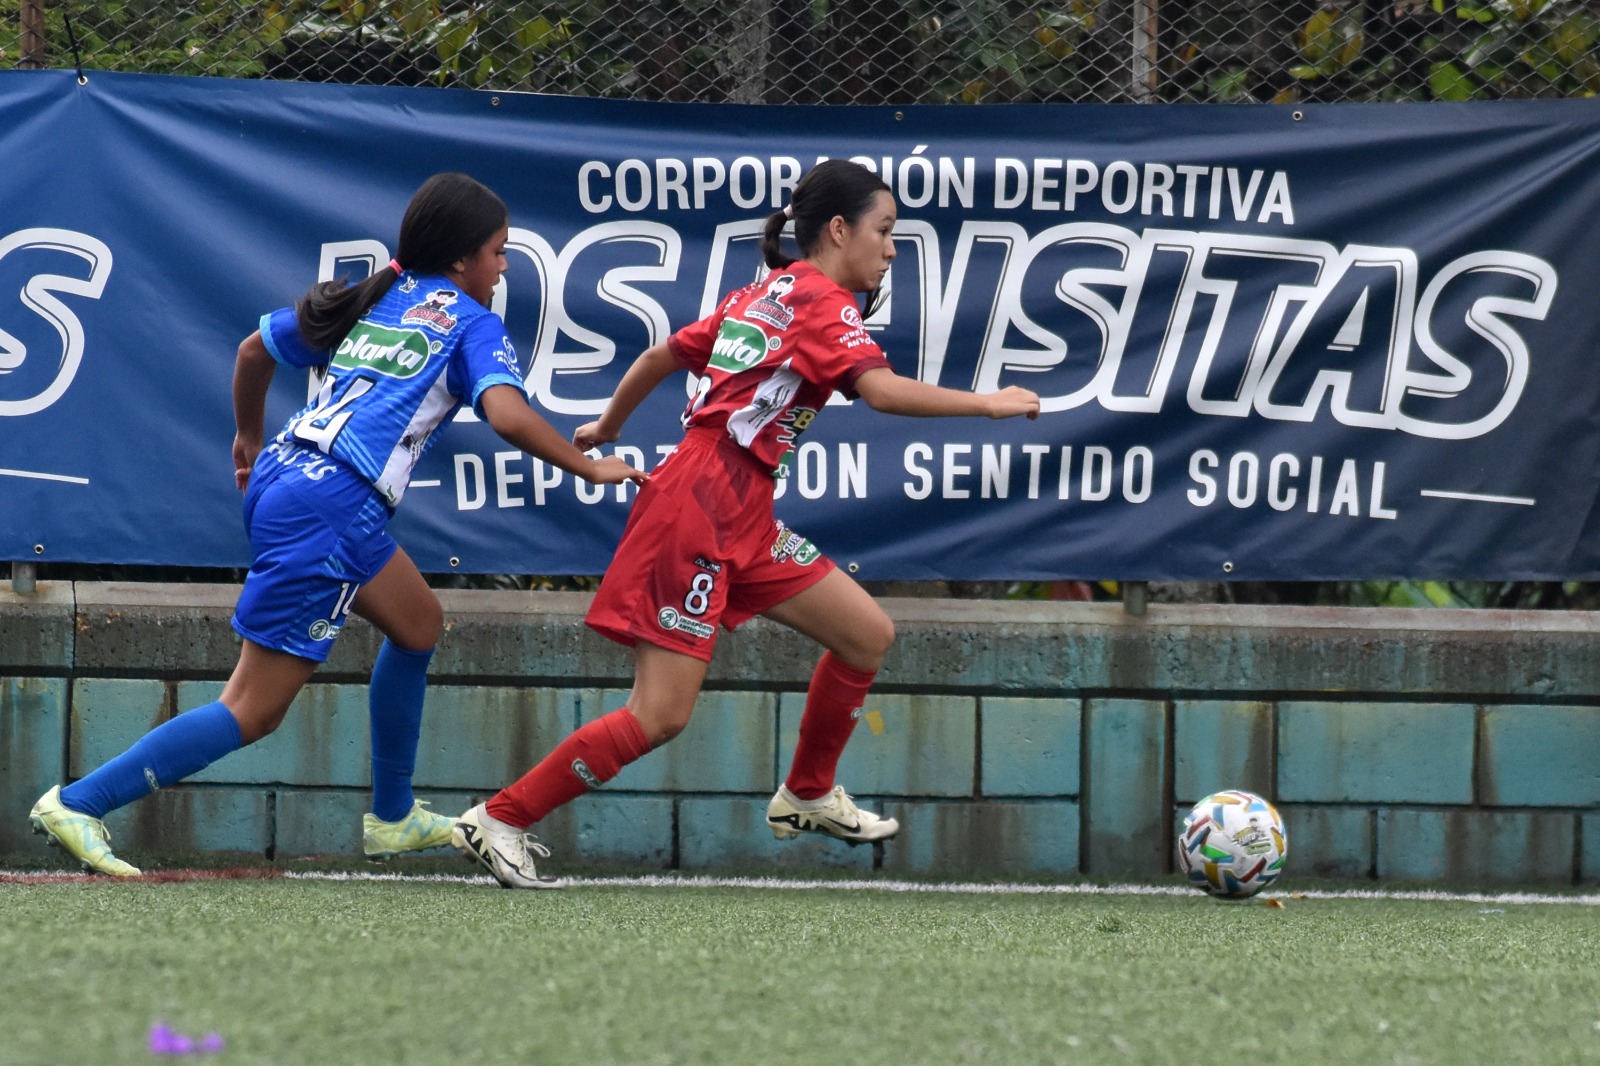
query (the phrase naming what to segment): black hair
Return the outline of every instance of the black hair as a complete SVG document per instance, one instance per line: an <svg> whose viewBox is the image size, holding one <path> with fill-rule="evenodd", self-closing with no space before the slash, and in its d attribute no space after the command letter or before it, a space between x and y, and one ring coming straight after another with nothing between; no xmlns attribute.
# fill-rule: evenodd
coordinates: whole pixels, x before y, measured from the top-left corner
<svg viewBox="0 0 1600 1066"><path fill-rule="evenodd" d="M783 253L780 235L792 216L796 241L803 256L809 256L817 246L832 219L838 215L853 227L873 206L879 192L893 192L872 170L845 159L829 159L818 163L800 181L792 195L789 209L776 211L768 217L762 233L761 248L765 264L774 271L789 266L795 259ZM879 293L876 289L868 293L868 316L879 302Z"/></svg>
<svg viewBox="0 0 1600 1066"><path fill-rule="evenodd" d="M456 262L473 254L508 221L507 206L494 192L464 173L440 173L429 178L411 198L401 224L396 259L404 269L423 273L442 274ZM329 349L337 345L386 292L399 275L387 263L362 282L350 286L345 278L315 284L296 305L297 320L302 337L314 348Z"/></svg>

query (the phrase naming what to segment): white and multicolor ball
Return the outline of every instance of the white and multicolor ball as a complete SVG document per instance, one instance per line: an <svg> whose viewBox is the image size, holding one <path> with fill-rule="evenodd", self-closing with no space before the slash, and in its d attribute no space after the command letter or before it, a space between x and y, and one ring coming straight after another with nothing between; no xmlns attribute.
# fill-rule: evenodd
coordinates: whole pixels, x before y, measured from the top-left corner
<svg viewBox="0 0 1600 1066"><path fill-rule="evenodd" d="M1210 795L1196 803L1184 819L1177 850L1178 867L1193 884L1214 897L1240 900L1254 895L1272 883L1282 872L1287 854L1287 840L1282 820L1272 803L1255 794L1240 790L1227 790Z"/></svg>

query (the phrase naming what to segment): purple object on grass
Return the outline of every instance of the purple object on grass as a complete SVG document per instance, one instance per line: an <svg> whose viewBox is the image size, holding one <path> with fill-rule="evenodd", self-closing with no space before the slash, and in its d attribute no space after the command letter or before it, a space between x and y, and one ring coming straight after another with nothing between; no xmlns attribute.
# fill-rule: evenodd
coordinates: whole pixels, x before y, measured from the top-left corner
<svg viewBox="0 0 1600 1066"><path fill-rule="evenodd" d="M148 1045L150 1053L154 1055L187 1055L193 1053L210 1053L222 1051L225 1046L225 1039L219 1033L209 1033L202 1039L197 1041L173 1029L163 1022L157 1022L150 1028Z"/></svg>

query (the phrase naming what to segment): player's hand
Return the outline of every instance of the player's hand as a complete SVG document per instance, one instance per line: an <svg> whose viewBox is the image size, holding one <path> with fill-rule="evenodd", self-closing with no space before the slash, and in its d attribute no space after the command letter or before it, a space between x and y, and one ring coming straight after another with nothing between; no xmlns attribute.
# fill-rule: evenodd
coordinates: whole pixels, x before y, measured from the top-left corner
<svg viewBox="0 0 1600 1066"><path fill-rule="evenodd" d="M236 486L242 492L246 487L255 461L262 449L262 443L258 440L248 440L236 435L233 445L232 454L235 467Z"/></svg>
<svg viewBox="0 0 1600 1066"><path fill-rule="evenodd" d="M641 486L649 481L649 475L632 467L616 455L592 460L590 467L579 475L593 484L614 484L629 480Z"/></svg>
<svg viewBox="0 0 1600 1066"><path fill-rule="evenodd" d="M603 434L600 430L600 424L598 420L580 426L574 433L573 444L581 450L588 450L603 444L613 443L619 438L620 434Z"/></svg>
<svg viewBox="0 0 1600 1066"><path fill-rule="evenodd" d="M1011 386L987 396L988 406L987 416L993 419L1001 419L1022 415L1031 420L1038 417L1040 410L1040 401L1036 392L1017 386Z"/></svg>

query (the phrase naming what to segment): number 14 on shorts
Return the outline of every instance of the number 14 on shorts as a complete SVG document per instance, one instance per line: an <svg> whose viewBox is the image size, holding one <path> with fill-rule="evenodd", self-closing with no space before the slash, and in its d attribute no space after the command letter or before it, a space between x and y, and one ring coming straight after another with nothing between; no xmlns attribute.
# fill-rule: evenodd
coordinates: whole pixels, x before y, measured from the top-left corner
<svg viewBox="0 0 1600 1066"><path fill-rule="evenodd" d="M332 610L327 619L315 622L309 634L315 640L331 640L337 636L343 625L343 619L347 617L352 607L357 594L362 586L358 583L342 582Z"/></svg>

